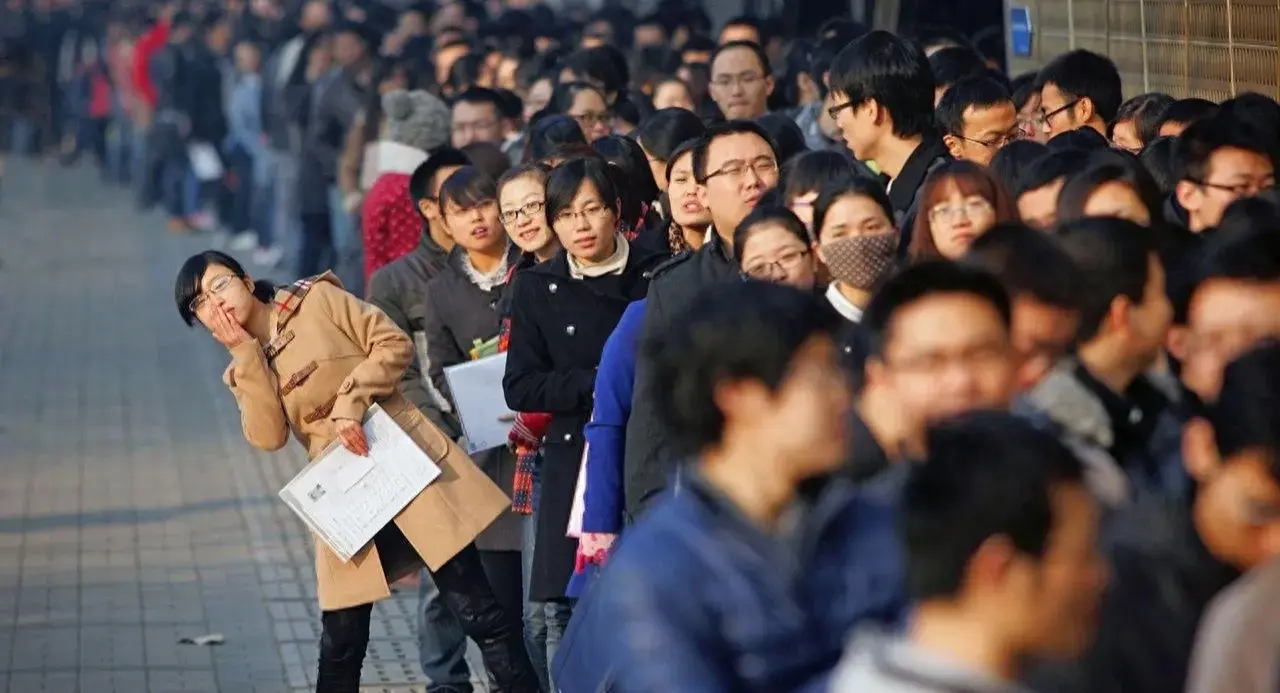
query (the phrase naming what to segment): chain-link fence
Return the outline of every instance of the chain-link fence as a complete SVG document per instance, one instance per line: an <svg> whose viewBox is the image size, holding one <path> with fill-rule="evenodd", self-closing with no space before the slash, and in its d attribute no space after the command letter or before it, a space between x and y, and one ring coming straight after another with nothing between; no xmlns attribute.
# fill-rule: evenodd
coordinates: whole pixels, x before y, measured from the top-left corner
<svg viewBox="0 0 1280 693"><path fill-rule="evenodd" d="M1280 0L1037 0L1023 0L1012 3L1029 8L1034 35L1030 57L1013 56L1011 68L1015 74L1041 66L1055 56L1075 48L1086 48L1109 56L1116 62L1125 85L1126 97L1148 91L1166 92L1177 97L1197 96L1218 101L1249 90L1280 98Z"/></svg>

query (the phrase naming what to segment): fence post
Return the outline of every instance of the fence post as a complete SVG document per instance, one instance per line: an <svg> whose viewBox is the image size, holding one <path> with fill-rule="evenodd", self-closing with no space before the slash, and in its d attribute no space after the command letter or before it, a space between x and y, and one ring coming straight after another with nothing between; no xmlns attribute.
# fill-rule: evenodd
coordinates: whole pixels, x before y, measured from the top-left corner
<svg viewBox="0 0 1280 693"><path fill-rule="evenodd" d="M1142 68L1143 88L1144 93L1150 93L1150 81L1146 23L1145 10L1145 0L1138 0L1140 21L1140 36ZM1278 60L1277 66L1280 71L1280 60ZM1280 0L1276 0L1279 7L1280 5Z"/></svg>
<svg viewBox="0 0 1280 693"><path fill-rule="evenodd" d="M1189 40L1190 26L1190 11L1189 0L1183 0L1182 25L1182 31L1183 49L1182 53L1183 61L1183 92L1182 97L1187 98L1191 96L1189 83L1190 71L1190 44Z"/></svg>
<svg viewBox="0 0 1280 693"><path fill-rule="evenodd" d="M1228 45L1229 75L1229 83L1230 93L1233 98L1236 94L1235 58L1234 49L1234 33L1232 9L1232 0L1226 0L1227 35Z"/></svg>
<svg viewBox="0 0 1280 693"><path fill-rule="evenodd" d="M1074 0L1067 0L1068 33L1069 45L1069 49L1075 49L1076 45L1074 11Z"/></svg>

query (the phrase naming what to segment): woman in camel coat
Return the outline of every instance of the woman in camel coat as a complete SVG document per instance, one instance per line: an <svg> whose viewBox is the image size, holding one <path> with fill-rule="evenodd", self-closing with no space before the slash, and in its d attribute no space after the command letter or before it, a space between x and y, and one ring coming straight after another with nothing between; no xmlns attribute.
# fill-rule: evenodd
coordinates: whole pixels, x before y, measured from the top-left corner
<svg viewBox="0 0 1280 693"><path fill-rule="evenodd" d="M253 446L266 450L282 449L292 432L313 460L336 439L354 453L365 454L369 450L360 421L375 402L437 463L443 472L346 564L319 539L315 541L318 594L323 615L317 693L355 693L368 640L372 602L390 596L389 584L426 566L469 637L477 642L500 691L534 692L538 687L523 645L519 614L506 612L493 595L472 540L509 506L509 500L463 452L400 394L396 386L413 356L413 342L381 311L351 296L330 272L278 289L265 282L254 282L234 259L211 250L188 259L179 272L175 292L180 315L190 325L200 322L230 351L232 360L223 377L239 405L244 435Z"/></svg>

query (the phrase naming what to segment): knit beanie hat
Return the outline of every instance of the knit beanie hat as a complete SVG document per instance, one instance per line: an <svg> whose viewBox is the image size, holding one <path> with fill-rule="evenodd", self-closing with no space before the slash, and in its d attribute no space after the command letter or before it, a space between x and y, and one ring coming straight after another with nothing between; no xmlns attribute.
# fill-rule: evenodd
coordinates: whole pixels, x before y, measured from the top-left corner
<svg viewBox="0 0 1280 693"><path fill-rule="evenodd" d="M382 105L386 120L386 136L391 141L428 152L450 143L450 127L451 113L449 107L437 97L425 91L413 91L395 90L382 95Z"/></svg>

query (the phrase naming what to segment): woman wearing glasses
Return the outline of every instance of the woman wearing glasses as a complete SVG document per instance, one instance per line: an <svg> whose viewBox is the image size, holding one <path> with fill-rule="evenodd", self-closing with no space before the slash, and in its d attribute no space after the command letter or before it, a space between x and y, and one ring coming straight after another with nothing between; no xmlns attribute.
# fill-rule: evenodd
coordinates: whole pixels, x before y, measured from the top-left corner
<svg viewBox="0 0 1280 693"><path fill-rule="evenodd" d="M574 159L552 171L547 181L545 214L563 249L554 258L517 274L511 289L511 325L504 389L508 406L515 411L551 413L551 418L542 446L541 483L529 599L536 602L565 601L577 546L566 534L583 452L583 429L592 412L592 395L603 346L629 304L646 296L649 271L666 256L628 242L620 229L620 197L605 163L595 159Z"/></svg>
<svg viewBox="0 0 1280 693"><path fill-rule="evenodd" d="M817 272L816 262L808 241L808 233L803 224L793 212L781 205L761 204L745 218L734 233L734 255L738 260L741 273L747 279L784 284L808 291L815 287Z"/></svg>
<svg viewBox="0 0 1280 693"><path fill-rule="evenodd" d="M330 272L280 289L250 278L233 258L210 250L188 259L179 271L174 290L179 314L189 326L200 322L232 355L223 379L239 405L244 436L254 447L273 451L284 447L291 432L314 459L336 440L356 454L367 454L368 446L361 423L370 405L377 403L444 471L347 563L339 559L322 540L315 541L317 588L322 617L317 693L356 693L368 639L372 602L391 596L390 584L427 566L446 602L481 649L485 663L502 691L533 692L538 687L525 652L517 620L507 613L490 588L473 540L509 506L506 497L461 450L398 392L397 383L413 356L413 343L383 312L349 295Z"/></svg>
<svg viewBox="0 0 1280 693"><path fill-rule="evenodd" d="M912 262L941 258L955 260L964 255L972 241L996 224L1017 220L1016 208L1002 185L986 168L968 161L952 161L940 166L930 173L917 197L919 212L916 216L908 255Z"/></svg>
<svg viewBox="0 0 1280 693"><path fill-rule="evenodd" d="M612 133L613 120L605 94L594 85L584 82L569 82L557 85L548 108L549 112L567 115L575 120L579 125L587 142L592 142Z"/></svg>

